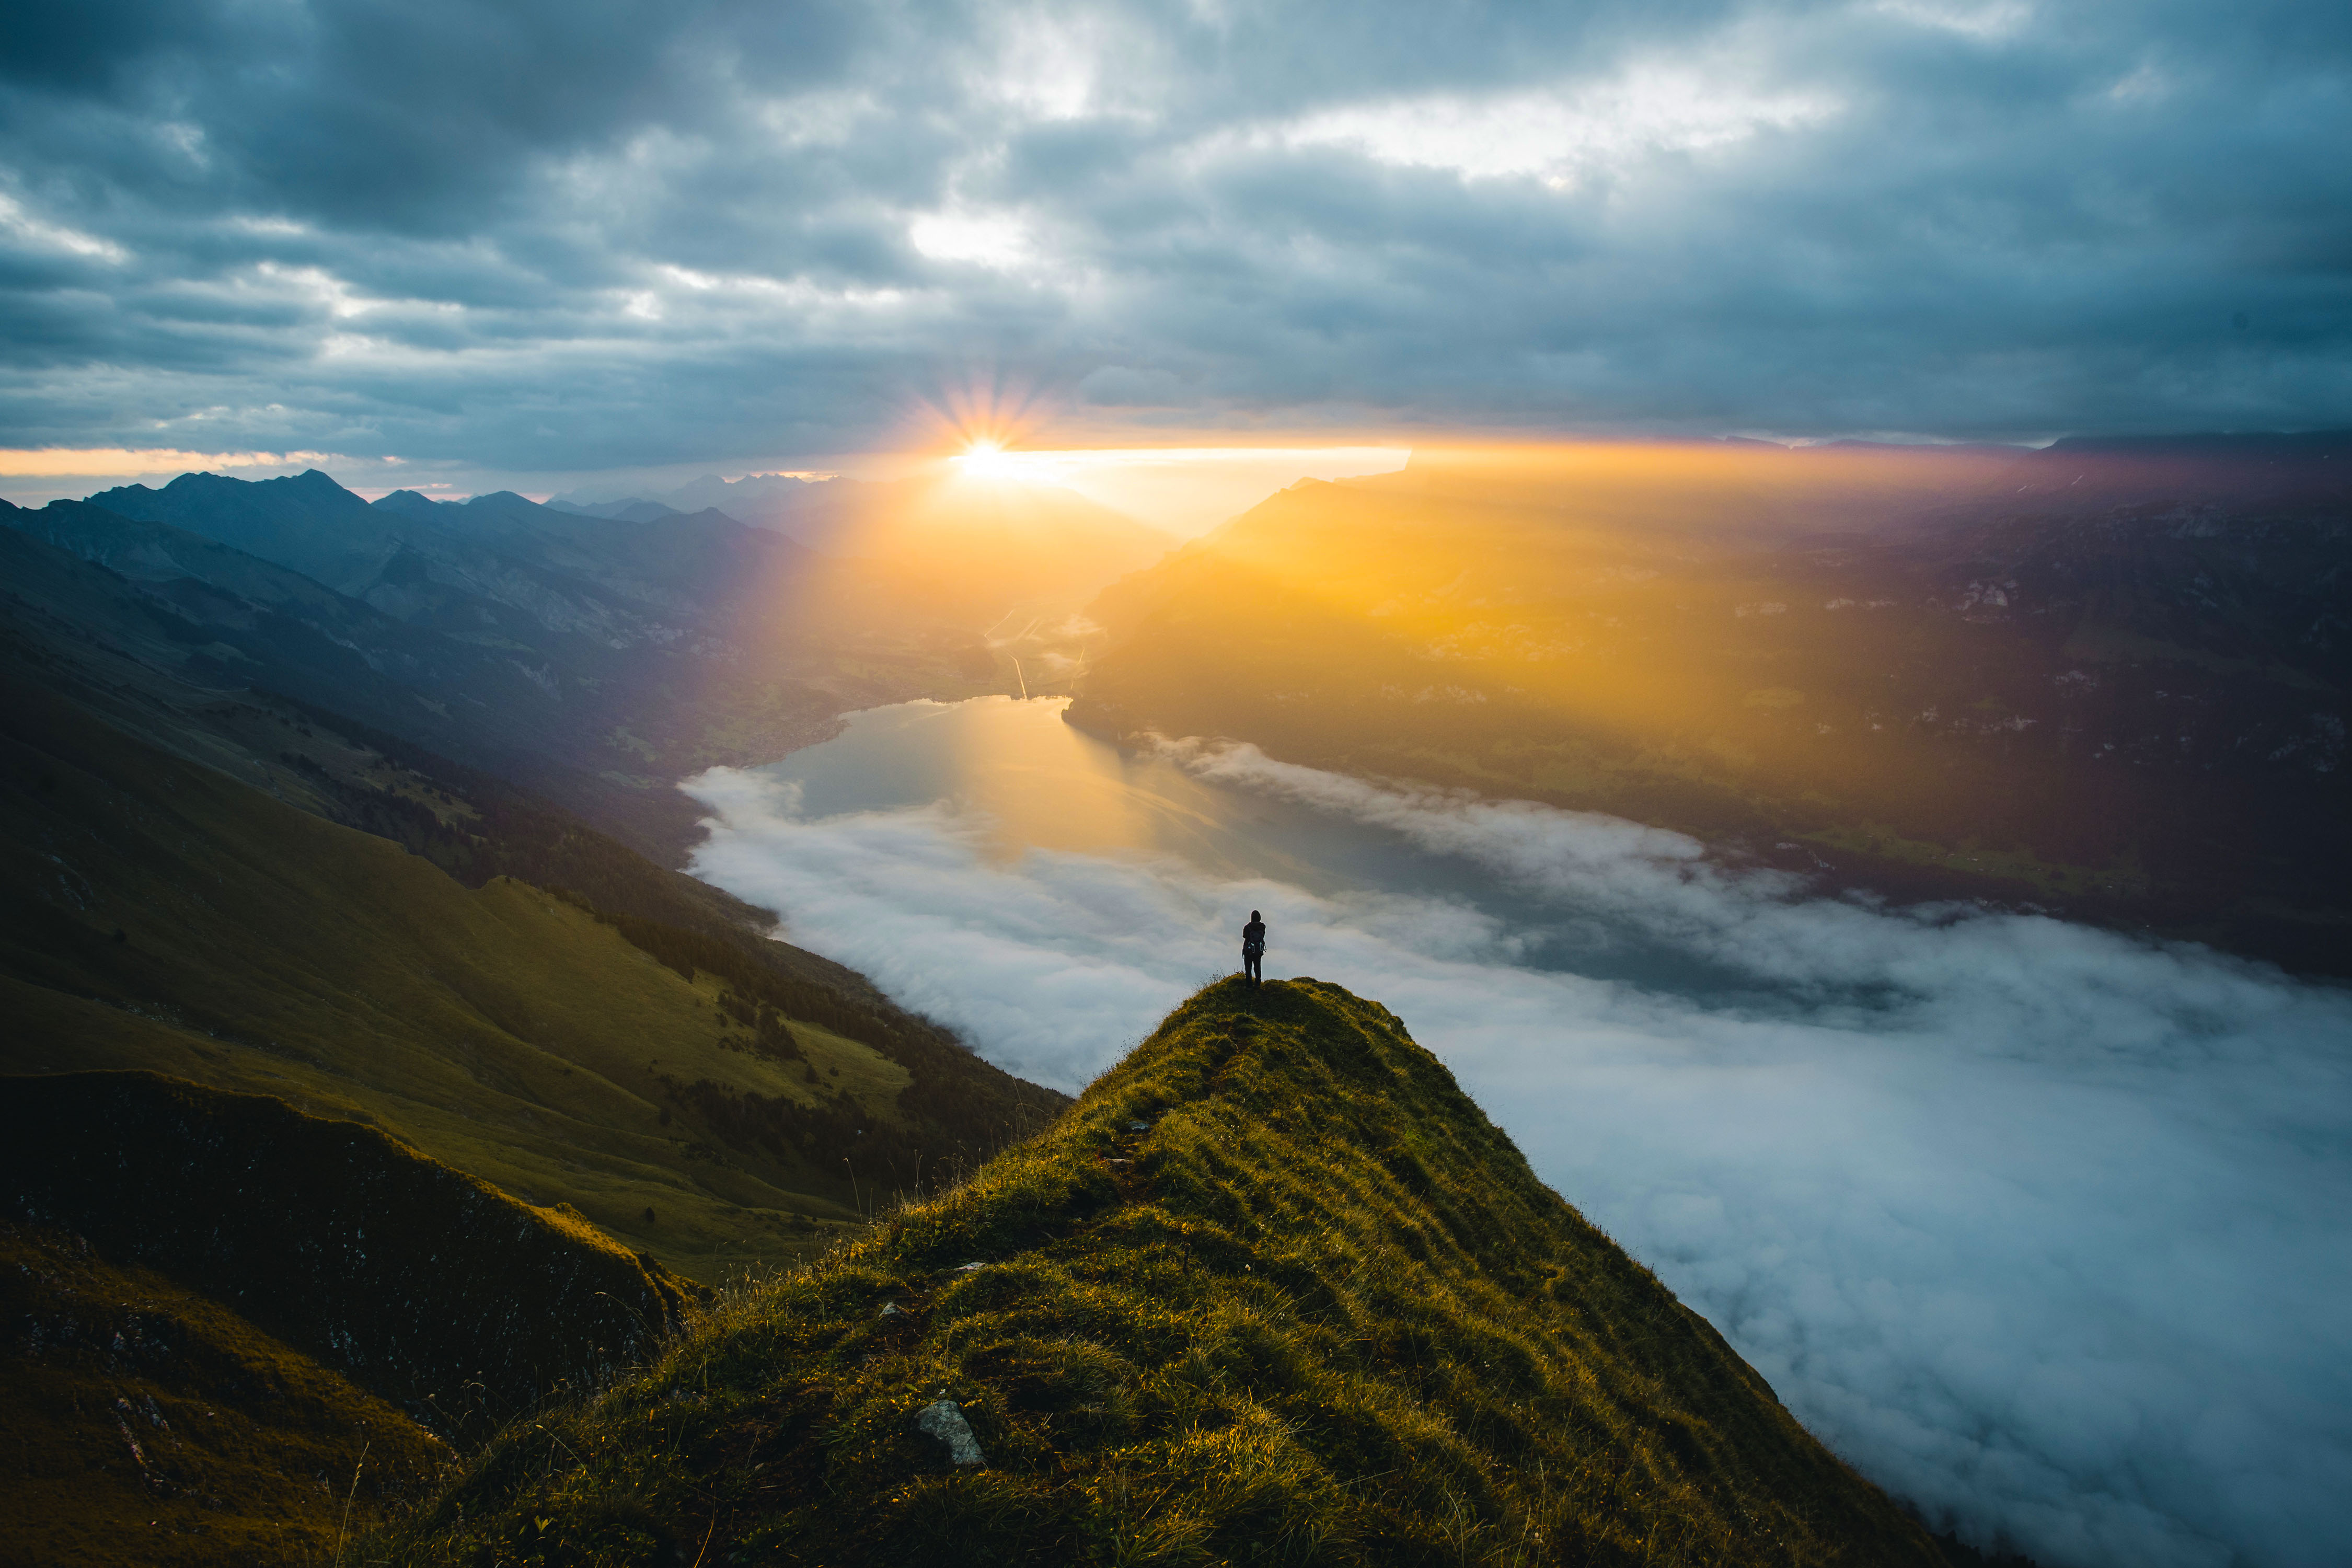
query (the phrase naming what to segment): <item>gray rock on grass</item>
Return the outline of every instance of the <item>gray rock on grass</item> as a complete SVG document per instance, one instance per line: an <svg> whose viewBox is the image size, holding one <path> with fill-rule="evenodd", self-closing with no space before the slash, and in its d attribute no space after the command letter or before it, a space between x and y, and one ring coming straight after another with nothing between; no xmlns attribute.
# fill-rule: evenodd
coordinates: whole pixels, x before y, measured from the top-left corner
<svg viewBox="0 0 2352 1568"><path fill-rule="evenodd" d="M981 1466L986 1462L969 1423L954 1401L941 1399L921 1410L916 1423L918 1429L946 1445L950 1461L957 1466Z"/></svg>

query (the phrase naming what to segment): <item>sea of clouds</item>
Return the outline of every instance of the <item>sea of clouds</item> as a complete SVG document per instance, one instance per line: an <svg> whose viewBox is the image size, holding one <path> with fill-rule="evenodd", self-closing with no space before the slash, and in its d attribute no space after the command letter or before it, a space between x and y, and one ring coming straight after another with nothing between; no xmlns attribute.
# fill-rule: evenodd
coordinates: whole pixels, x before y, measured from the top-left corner
<svg viewBox="0 0 2352 1568"><path fill-rule="evenodd" d="M714 770L688 786L714 815L698 874L787 914L792 939L866 972L903 1003L961 1027L992 1061L1071 1089L1112 1062L1196 984L1236 967L1234 930L1252 907L1274 928L1268 975L1312 974L1378 998L1401 1014L1558 1189L1718 1326L1814 1432L1890 1490L1978 1542L2022 1548L2050 1568L2340 1564L2352 1520L2352 996L2189 946L2157 946L2040 917L1818 897L1786 874L1726 868L1690 838L1600 816L1367 782L1274 762L1250 747L1179 742L1167 758L1206 784L1353 821L1427 855L1472 863L1520 900L1672 947L1750 987L1686 995L1531 965L1540 935L1457 900L1219 877L1181 858L1030 850L1008 858L981 820L950 804L803 818L796 784L752 771Z"/></svg>

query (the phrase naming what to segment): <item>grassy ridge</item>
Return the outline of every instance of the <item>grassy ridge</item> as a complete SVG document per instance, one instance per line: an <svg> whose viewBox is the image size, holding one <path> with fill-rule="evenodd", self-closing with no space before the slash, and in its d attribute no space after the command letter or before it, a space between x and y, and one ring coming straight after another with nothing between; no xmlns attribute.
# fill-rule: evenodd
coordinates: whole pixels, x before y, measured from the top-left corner
<svg viewBox="0 0 2352 1568"><path fill-rule="evenodd" d="M1912 1521L1812 1441L1715 1332L1551 1192L1391 1014L1335 987L1302 979L1254 990L1224 981L1190 999L1056 1125L946 1196L900 1210L862 1241L730 1302L644 1375L494 1445L433 1512L368 1551L379 1562L484 1564L919 1562L1223 1563L1246 1562L1933 1564L1936 1549ZM986 1460L962 1467L918 1418L942 1397L959 1405Z"/></svg>
<svg viewBox="0 0 2352 1568"><path fill-rule="evenodd" d="M20 1568L112 1563L191 1568L217 1564L314 1564L329 1557L350 1507L352 1524L364 1530L393 1502L428 1484L451 1459L447 1448L403 1413L210 1299L148 1268L110 1262L77 1237L47 1228L0 1221L0 1311L14 1337L0 1352L0 1404L9 1441L0 1473L0 1559Z"/></svg>

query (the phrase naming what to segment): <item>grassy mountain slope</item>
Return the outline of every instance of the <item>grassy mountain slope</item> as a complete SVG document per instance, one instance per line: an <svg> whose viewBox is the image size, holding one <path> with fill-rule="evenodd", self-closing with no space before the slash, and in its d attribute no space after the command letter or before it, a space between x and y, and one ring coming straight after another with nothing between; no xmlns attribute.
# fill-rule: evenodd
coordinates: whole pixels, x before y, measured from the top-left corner
<svg viewBox="0 0 2352 1568"><path fill-rule="evenodd" d="M404 1533L370 1543L374 1561L482 1564L720 1562L1936 1563L1935 1549L1913 1521L1813 1442L1715 1332L1551 1192L1392 1015L1335 987L1302 979L1255 990L1223 981L1186 1002L1047 1133L999 1157L961 1189L897 1213L866 1239L730 1303L649 1371L582 1407L494 1444L441 1503ZM917 1423L941 1399L956 1405L985 1462L968 1466Z"/></svg>
<svg viewBox="0 0 2352 1568"><path fill-rule="evenodd" d="M0 1400L12 1451L0 1468L0 1558L19 1568L71 1568L98 1563L138 1563L158 1568L210 1568L222 1564L310 1565L328 1559L345 1520L363 1531L393 1502L430 1483L451 1460L448 1448L399 1410L212 1300L149 1268L110 1262L78 1237L49 1228L0 1221L0 1313L13 1331L0 1353Z"/></svg>
<svg viewBox="0 0 2352 1568"><path fill-rule="evenodd" d="M0 505L0 587L20 635L47 645L99 642L183 680L223 690L257 685L352 716L424 746L525 782L657 852L690 840L692 806L673 792L602 774L622 753L575 763L572 742L584 725L591 740L604 732L589 714L563 706L530 671L551 668L548 657L509 637L460 641L404 622L287 568L165 522L131 521L95 506L58 501L37 511Z"/></svg>
<svg viewBox="0 0 2352 1568"><path fill-rule="evenodd" d="M904 1093L913 1078L903 1062L837 1031L865 1016L793 1021L757 991L758 971L726 974L656 958L587 910L506 877L469 890L427 860L131 739L80 705L27 680L9 679L0 725L0 866L15 896L0 917L0 992L13 1026L0 1040L0 1071L48 1072L90 1068L149 1068L385 1125L436 1157L539 1203L570 1202L601 1226L688 1273L713 1278L732 1259L793 1255L855 1217L854 1194L911 1185L947 1158L975 1161L1014 1129L992 1125L962 1137ZM971 1062L950 1046L931 1045L947 1061Z"/></svg>
<svg viewBox="0 0 2352 1568"><path fill-rule="evenodd" d="M646 1354L684 1323L688 1298L664 1268L559 1209L538 1209L425 1156L372 1126L305 1115L271 1096L232 1094L150 1072L98 1072L9 1079L0 1098L0 1184L17 1216L80 1235L110 1261L151 1267L203 1293L455 1439L531 1409L562 1385L579 1386Z"/></svg>
<svg viewBox="0 0 2352 1568"><path fill-rule="evenodd" d="M321 476L305 476L344 498L376 530L397 524L409 537L384 537L363 574L331 589L284 563L320 566L316 551L286 549L276 561L236 548L223 537L266 544L288 529L334 531L315 542L338 560L346 542L335 509L297 508L254 528L230 527L238 502L286 501L237 480L209 479L201 508L145 507L137 520L89 504L60 501L37 510L0 504L0 581L13 598L110 636L147 660L216 686L257 685L289 694L532 787L671 864L698 838L696 809L669 785L708 765L762 762L826 735L842 710L921 695L961 696L1011 688L972 633L868 596L845 622L789 540L719 519L720 538L692 518L655 531L545 512L563 536L471 510L437 529L378 513Z"/></svg>
<svg viewBox="0 0 2352 1568"><path fill-rule="evenodd" d="M11 1330L0 1352L0 1402L17 1448L0 1473L0 1560L19 1564L320 1563L350 1508L361 1528L436 1479L454 1451L562 1390L592 1385L681 1327L688 1303L675 1279L570 1215L530 1207L361 1124L309 1117L269 1097L230 1094L149 1072L101 1072L0 1079L0 1310Z"/></svg>
<svg viewBox="0 0 2352 1568"><path fill-rule="evenodd" d="M984 1103L1001 1100L1012 1082L958 1049L939 1031L904 1015L857 973L786 943L763 940L775 918L704 883L659 866L555 804L492 773L455 762L408 736L363 723L274 687L307 652L295 647L283 662L222 668L187 655L192 635L137 583L15 531L0 532L0 669L67 699L131 737L219 771L305 810L398 842L474 887L501 874L572 892L599 910L666 925L729 943L798 991L827 994L814 1005L852 1019L846 1032L895 1056L920 1076L962 1077L958 1092ZM234 553L195 540L202 551Z"/></svg>

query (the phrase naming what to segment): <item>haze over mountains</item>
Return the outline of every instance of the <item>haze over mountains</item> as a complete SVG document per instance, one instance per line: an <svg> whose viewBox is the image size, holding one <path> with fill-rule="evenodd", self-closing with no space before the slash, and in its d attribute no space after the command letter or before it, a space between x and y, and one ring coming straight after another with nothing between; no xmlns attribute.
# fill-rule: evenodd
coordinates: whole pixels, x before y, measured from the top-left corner
<svg viewBox="0 0 2352 1568"><path fill-rule="evenodd" d="M711 473L651 497L630 495L609 497L590 489L551 496L548 503L552 508L602 517L629 517L642 521L668 513L716 510L740 520L771 525L814 501L815 487L838 479L777 474L751 474L731 480Z"/></svg>
<svg viewBox="0 0 2352 1568"><path fill-rule="evenodd" d="M1680 828L1788 869L1906 896L1988 897L2197 938L2321 973L2352 973L2352 803L2346 740L2352 673L2352 433L2058 445L2046 449L1670 447L1419 457L1402 475L1293 489L1106 594L1094 610L1109 639L1070 717L1108 732L1234 736L1292 761L1524 796Z"/></svg>
<svg viewBox="0 0 2352 1568"><path fill-rule="evenodd" d="M811 549L876 563L894 595L932 605L947 614L973 608L989 598L1013 598L1039 610L1060 608L1128 570L1147 563L1172 542L1156 530L1066 489L1034 483L981 479L952 486L921 476L887 481L751 475L733 481L708 475L653 500L633 496L590 504L553 497L550 508L607 518L650 521L698 511L716 512L777 531Z"/></svg>
<svg viewBox="0 0 2352 1568"><path fill-rule="evenodd" d="M833 735L845 712L908 700L1072 692L1071 722L1255 779L1347 780L1389 822L1538 802L1688 833L1711 878L1772 877L1796 929L1822 898L1967 900L1966 918L2034 910L2202 941L2315 973L2341 972L2344 876L2347 489L2336 436L2011 447L1788 449L1739 443L1425 452L1391 476L1291 487L1185 547L1081 498L1013 482L766 480L583 510L499 492L453 504L399 490L370 504L319 471L256 484L199 474L0 514L8 787L1 826L18 900L0 945L11 1072L156 1071L381 1127L433 1161L691 1278L818 1253L890 1196L935 1190L1056 1116L1064 1101L971 1053L997 1037L969 1020L1024 1009L1072 1062L1102 1063L1116 1042L1072 1036L1094 942L1189 943L1140 920L1076 858L987 868L1013 905L974 911L995 957L898 941L813 869L742 881L785 921L682 874L710 805L737 810L752 769ZM982 1429L1075 1457L1103 1411L1153 1407L1129 1328L1111 1328L1071 1365L1003 1348L940 1362ZM1891 1472L1986 1544L2018 1496L1904 1454ZM179 1268L166 1317L250 1357L301 1326L245 1324ZM971 891L961 860L875 815L860 831L907 850L937 931ZM79 1222L18 1194L16 1247L57 1282ZM153 1489L149 1468L96 1445L88 1457L125 1520ZM2175 1544L2240 1516L2221 1492L2143 1538ZM1045 912L1065 969L1029 985L1017 937ZM1814 952L1765 985L1872 989ZM789 853L796 838L728 822L724 855ZM113 1373L94 1361L41 1386L63 1409ZM563 1516L574 1544L636 1539L594 1510ZM1433 998L1430 952L1390 964L1402 993ZM1896 992L1949 999L1923 947ZM1235 1203L1274 1202L1296 1175L1276 1160ZM1490 1527L1517 1529L1553 1502L1493 1503ZM1424 1498L1397 1500L1399 1540L1429 1529ZM272 1494L256 1485L221 1506L249 1525ZM2303 1526L2294 1513L2261 1549L2285 1563ZM783 1498L727 1528L782 1530ZM1494 980L1523 1010L1550 982ZM1366 903L1367 938L1405 931Z"/></svg>
<svg viewBox="0 0 2352 1568"><path fill-rule="evenodd" d="M791 541L715 516L658 529L583 521L500 495L451 509L397 494L373 507L318 473L260 486L197 476L105 499L0 512L1 847L12 892L0 930L1 1069L18 1074L163 1072L200 1083L389 1130L415 1165L488 1180L611 1254L614 1237L700 1277L815 1248L883 1197L966 1171L1061 1102L996 1070L846 970L770 938L774 920L646 859L675 860L691 830L691 805L636 768L774 755L868 693L972 688L953 660L982 644L914 610L862 628L824 601L821 565ZM369 1492L381 1508L432 1480L431 1411L370 1403L403 1391L322 1348L346 1343L311 1288L257 1326L228 1276L201 1268L203 1216L215 1205L277 1206L226 1189L203 1159L212 1111L158 1121L142 1152L173 1166L192 1206L111 1216L40 1163L11 1173L7 1238L34 1336L7 1382L61 1437L56 1460L8 1479L9 1555L67 1563L168 1514L174 1542L156 1561L303 1561L332 1540L270 1471L225 1463L234 1450L345 1469L367 1444L306 1446L310 1426L377 1423L398 1486ZM382 1212L365 1225L419 1227L425 1252L558 1337L584 1308L532 1301L534 1254L509 1249L467 1265L451 1214ZM43 1349L97 1329L78 1292L119 1292L132 1343L203 1347L190 1365ZM106 1089L58 1101L68 1138L97 1147L122 1118ZM362 1205L371 1166L338 1161L305 1174L322 1196ZM80 1411L135 1397L152 1429L89 1432ZM426 1267L403 1287L426 1312L457 1299ZM747 655L799 647L805 684ZM68 1510L72 1529L15 1530L48 1509ZM313 1252L328 1239L293 1227L271 1244ZM778 609L805 593L822 608L799 624ZM371 1250L340 1242L322 1256L357 1265ZM258 1290L270 1266L257 1250L242 1267Z"/></svg>
<svg viewBox="0 0 2352 1568"><path fill-rule="evenodd" d="M689 810L666 785L709 764L769 758L823 733L834 713L905 696L1016 689L1024 624L1061 619L1097 584L1155 556L1166 542L1150 531L1074 497L907 483L835 508L832 542L856 556L821 555L781 534L710 511L631 522L557 512L506 492L451 504L397 490L370 504L316 472L255 484L203 474L8 515L19 537L35 537L156 591L222 636L173 649L172 662L245 661L270 670L274 687L528 783L671 859L692 831ZM1023 611L993 647L981 634Z"/></svg>

